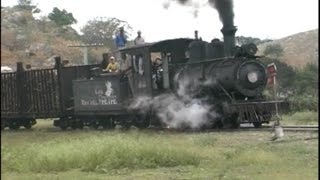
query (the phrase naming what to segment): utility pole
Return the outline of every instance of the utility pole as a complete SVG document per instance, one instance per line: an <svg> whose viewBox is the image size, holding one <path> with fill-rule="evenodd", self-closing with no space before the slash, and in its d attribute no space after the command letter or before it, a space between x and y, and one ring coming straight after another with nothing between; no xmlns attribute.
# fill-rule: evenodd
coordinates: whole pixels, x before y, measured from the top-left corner
<svg viewBox="0 0 320 180"><path fill-rule="evenodd" d="M84 65L88 65L88 47L102 47L106 45L102 44L69 44L68 47L78 47L82 48L83 56L83 61Z"/></svg>

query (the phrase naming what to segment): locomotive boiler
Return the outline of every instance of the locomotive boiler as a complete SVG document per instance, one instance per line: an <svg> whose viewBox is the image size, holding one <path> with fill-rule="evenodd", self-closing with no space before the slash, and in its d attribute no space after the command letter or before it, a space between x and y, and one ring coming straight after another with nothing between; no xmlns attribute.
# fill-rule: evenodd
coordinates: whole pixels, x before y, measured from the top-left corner
<svg viewBox="0 0 320 180"><path fill-rule="evenodd" d="M237 29L234 27L225 27L221 30L224 36L224 42L215 39L210 42L201 41L197 39L189 43L187 50L188 59L183 65L176 69L172 70L171 75L173 79L176 92L180 87L182 81L188 92L184 92L192 95L192 97L205 99L207 103L214 104L219 113L223 114L223 118L217 121L217 125L221 126L223 125L228 126L237 127L242 123L253 123L256 127L260 127L262 123L269 123L276 102L285 106L284 102L277 102L265 101L264 97L262 93L267 84L268 73L264 64L258 59L262 57L255 56L258 48L253 44L245 44L240 47L234 45L234 35Z"/></svg>
<svg viewBox="0 0 320 180"><path fill-rule="evenodd" d="M183 81L191 81L204 82L200 84L211 87L214 92L219 94L221 93L226 95L231 96L236 99L245 98L245 97L252 98L260 96L266 85L267 75L266 68L264 64L258 61L257 61L255 57L238 57L234 58L219 58L212 60L190 59L188 64L176 74L176 82Z"/></svg>
<svg viewBox="0 0 320 180"><path fill-rule="evenodd" d="M186 65L177 75L176 81L181 81L184 79L190 79L204 81L210 81L212 86L217 87L213 89L222 89L227 91L227 92L238 96L251 97L255 97L261 94L264 89L266 84L267 74L265 65L260 62L255 55L257 48L254 44L247 44L237 48L234 44L234 34L236 30L236 27L231 27L229 31L224 28L223 30L225 42L223 43L216 39L213 40L209 43L202 41L194 41L190 43L188 52L190 57Z"/></svg>

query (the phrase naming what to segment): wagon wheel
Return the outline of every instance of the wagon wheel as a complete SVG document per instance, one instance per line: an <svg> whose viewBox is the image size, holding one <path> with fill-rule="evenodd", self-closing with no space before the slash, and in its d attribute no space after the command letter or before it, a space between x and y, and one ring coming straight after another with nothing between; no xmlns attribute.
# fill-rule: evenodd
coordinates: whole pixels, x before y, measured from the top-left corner
<svg viewBox="0 0 320 180"><path fill-rule="evenodd" d="M32 125L31 122L27 122L29 123L25 123L24 126L26 129L31 129Z"/></svg>
<svg viewBox="0 0 320 180"><path fill-rule="evenodd" d="M93 122L90 126L90 128L97 130L99 128L99 124L97 122Z"/></svg>
<svg viewBox="0 0 320 180"><path fill-rule="evenodd" d="M14 122L12 122L11 124L10 122L9 129L14 130L16 130L20 128L20 125L18 123Z"/></svg>
<svg viewBox="0 0 320 180"><path fill-rule="evenodd" d="M201 129L219 129L223 128L223 120L222 118L213 116L213 114L209 113L207 113L207 118L209 121L209 122L204 124L202 128L201 126Z"/></svg>
<svg viewBox="0 0 320 180"><path fill-rule="evenodd" d="M75 123L74 122L71 126L71 127L73 130L77 129L77 124Z"/></svg>
<svg viewBox="0 0 320 180"><path fill-rule="evenodd" d="M253 122L254 127L257 128L261 128L262 127L262 123L260 122Z"/></svg>
<svg viewBox="0 0 320 180"><path fill-rule="evenodd" d="M228 128L238 128L240 127L240 123L238 118L238 114L235 113L233 114L232 115L228 117L223 120L223 127Z"/></svg>
<svg viewBox="0 0 320 180"><path fill-rule="evenodd" d="M140 128L144 129L148 127L149 126L149 122L141 122L143 123L136 124L138 128Z"/></svg>
<svg viewBox="0 0 320 180"><path fill-rule="evenodd" d="M143 129L148 127L150 123L150 116L146 115L142 115L138 116L138 115L134 117L134 122L136 127L137 126L138 128L142 128Z"/></svg>
<svg viewBox="0 0 320 180"><path fill-rule="evenodd" d="M111 116L110 118L107 119L109 120L104 121L102 124L103 128L105 129L109 129L109 128L113 129L115 126L115 122Z"/></svg>
<svg viewBox="0 0 320 180"><path fill-rule="evenodd" d="M215 129L219 129L223 128L223 123L221 119L219 119L213 123L212 128Z"/></svg>
<svg viewBox="0 0 320 180"><path fill-rule="evenodd" d="M61 121L60 119L60 127L62 130L66 130L68 128L68 124L67 121Z"/></svg>
<svg viewBox="0 0 320 180"><path fill-rule="evenodd" d="M131 125L132 125L133 119L132 117L126 114L127 115L118 115L112 116L113 123L116 125L120 125L121 127L121 129L126 130L130 129Z"/></svg>
<svg viewBox="0 0 320 180"><path fill-rule="evenodd" d="M238 122L232 122L232 126L231 127L236 129L239 128L240 128L240 123Z"/></svg>
<svg viewBox="0 0 320 180"><path fill-rule="evenodd" d="M77 128L82 129L84 128L84 124L82 120L78 121L76 124Z"/></svg>
<svg viewBox="0 0 320 180"><path fill-rule="evenodd" d="M128 122L124 122L121 124L122 128L122 129L126 130L130 129L131 125L132 124Z"/></svg>
<svg viewBox="0 0 320 180"><path fill-rule="evenodd" d="M1 130L4 130L5 126L5 120L1 120Z"/></svg>

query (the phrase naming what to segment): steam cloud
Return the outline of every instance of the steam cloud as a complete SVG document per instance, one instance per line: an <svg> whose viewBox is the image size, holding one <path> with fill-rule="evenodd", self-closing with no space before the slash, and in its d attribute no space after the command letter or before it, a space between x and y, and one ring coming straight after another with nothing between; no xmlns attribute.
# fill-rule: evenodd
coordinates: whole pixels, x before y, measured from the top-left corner
<svg viewBox="0 0 320 180"><path fill-rule="evenodd" d="M221 21L225 27L232 27L234 24L234 19L233 4L233 0L208 0L209 5L214 8L218 11L219 15ZM170 7L170 3L172 2L176 2L176 1L180 4L186 6L192 6L194 10L193 11L195 17L197 17L199 9L199 3L195 2L194 2L191 0L169 0L163 4L163 6L166 10L167 9Z"/></svg>
<svg viewBox="0 0 320 180"><path fill-rule="evenodd" d="M195 98L191 97L194 95L188 91L190 87L190 83L185 81L179 83L179 87L177 91L178 95L170 94L164 94L157 96L153 98L147 97L139 97L130 105L129 109L133 109L138 110L142 113L146 113L152 109L153 109L161 122L167 126L174 128L181 128L188 127L194 129L200 128L204 125L208 125L214 121L219 116L213 109L214 107L208 104L204 103L203 99ZM191 89L196 89L196 87L199 87L198 84L193 84L194 87Z"/></svg>

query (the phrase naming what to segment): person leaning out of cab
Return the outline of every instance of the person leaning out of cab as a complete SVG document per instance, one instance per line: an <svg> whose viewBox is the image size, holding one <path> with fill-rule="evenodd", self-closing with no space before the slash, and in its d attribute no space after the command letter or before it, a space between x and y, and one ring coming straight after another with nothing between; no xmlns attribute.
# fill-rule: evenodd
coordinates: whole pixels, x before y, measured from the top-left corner
<svg viewBox="0 0 320 180"><path fill-rule="evenodd" d="M109 63L105 70L108 72L118 72L119 70L119 68L118 64L113 56L111 56L109 60Z"/></svg>

